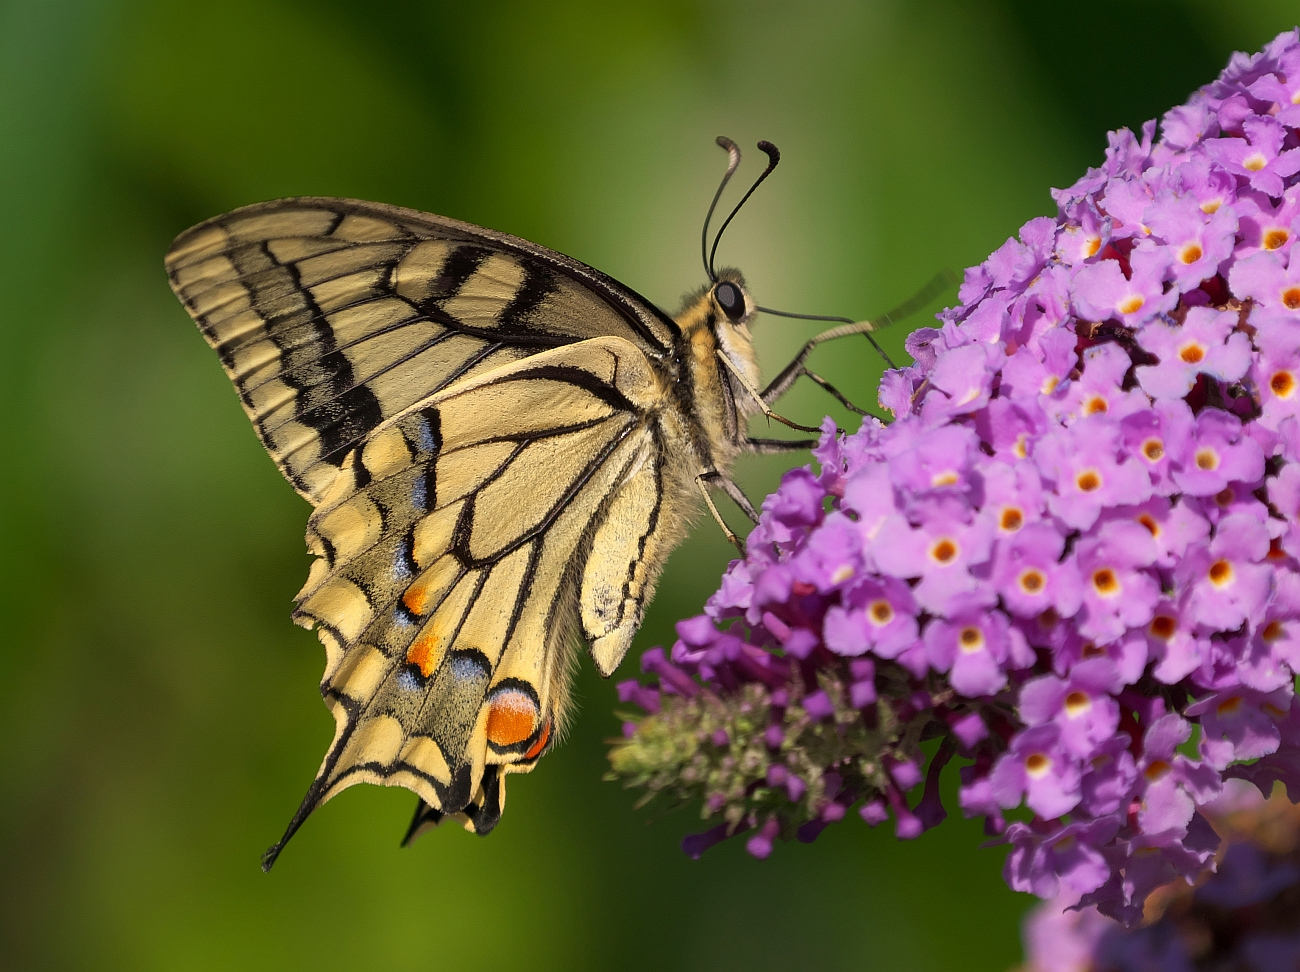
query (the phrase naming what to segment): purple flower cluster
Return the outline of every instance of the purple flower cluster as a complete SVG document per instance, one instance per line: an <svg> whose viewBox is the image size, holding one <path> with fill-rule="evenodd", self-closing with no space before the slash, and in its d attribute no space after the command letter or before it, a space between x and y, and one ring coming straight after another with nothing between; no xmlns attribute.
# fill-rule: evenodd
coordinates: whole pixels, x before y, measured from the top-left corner
<svg viewBox="0 0 1300 972"><path fill-rule="evenodd" d="M1276 795L1266 802L1256 789L1236 780L1245 790L1226 785L1224 794L1202 808L1225 839L1215 874L1195 889L1179 880L1151 894L1143 927L1129 930L1090 907L1077 907L1078 893L1066 892L1032 910L1024 925L1026 963L1019 972L1192 972L1196 969L1227 969L1260 972L1300 968L1300 809Z"/></svg>
<svg viewBox="0 0 1300 972"><path fill-rule="evenodd" d="M1279 779L1300 796L1300 705L1292 706L1300 647L1300 255L1300 49L1295 30L1254 56L1236 55L1220 78L1164 117L1162 139L1112 132L1104 165L1055 195L1058 217L1033 219L963 280L959 305L908 338L915 364L885 374L879 400L896 418L841 436L830 424L815 455L822 469L789 472L701 617L682 623L672 652L648 651L642 662L655 684L624 683L621 697L646 709L614 752L615 776L682 799L698 796L724 822L691 847L746 831L751 852L765 857L777 836L810 839L853 807L871 824L893 815L899 836L914 836L943 818L938 774L954 754L963 757L959 806L1011 849L1005 873L1010 886L1050 898L1065 889L1124 923L1139 919L1147 893L1177 876L1191 881L1211 863L1219 840L1198 810L1236 776L1266 789ZM916 807L904 795L925 781Z"/></svg>

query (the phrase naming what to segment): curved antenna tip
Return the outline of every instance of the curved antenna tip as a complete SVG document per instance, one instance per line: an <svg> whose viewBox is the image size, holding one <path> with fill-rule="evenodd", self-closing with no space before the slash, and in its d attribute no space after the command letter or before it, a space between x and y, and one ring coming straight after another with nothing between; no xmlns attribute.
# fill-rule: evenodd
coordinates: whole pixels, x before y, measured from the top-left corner
<svg viewBox="0 0 1300 972"><path fill-rule="evenodd" d="M717 279L714 264L717 249L724 232L748 199L777 166L780 160L780 152L774 144L763 139L757 145L767 156L769 161L767 166L732 210L717 232L706 259L706 269L712 281ZM728 149L732 154L733 160L739 160L739 149ZM723 139L719 138L720 145Z"/></svg>
<svg viewBox="0 0 1300 972"><path fill-rule="evenodd" d="M710 222L723 191L741 162L740 149L735 141L724 135L720 135L715 140L716 144L726 150L729 156L727 168L715 193L706 215L701 235L701 254L705 270L711 282L715 282L717 278L712 266L708 249L708 231Z"/></svg>

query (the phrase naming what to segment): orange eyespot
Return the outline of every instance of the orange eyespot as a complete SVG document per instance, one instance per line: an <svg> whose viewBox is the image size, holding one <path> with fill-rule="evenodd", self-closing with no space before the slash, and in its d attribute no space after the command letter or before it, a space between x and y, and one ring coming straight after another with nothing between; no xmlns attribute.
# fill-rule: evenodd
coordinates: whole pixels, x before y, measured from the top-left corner
<svg viewBox="0 0 1300 972"><path fill-rule="evenodd" d="M1120 584L1116 575L1111 568L1101 568L1092 574L1092 583L1096 591L1103 596L1112 596L1120 591Z"/></svg>
<svg viewBox="0 0 1300 972"><path fill-rule="evenodd" d="M528 694L516 688L504 688L496 691L491 698L487 723L487 740L498 747L508 747L522 742L532 736L536 728L539 713L535 702Z"/></svg>
<svg viewBox="0 0 1300 972"><path fill-rule="evenodd" d="M1091 492L1097 490L1103 484L1100 476L1095 470L1087 470L1078 474L1076 478L1076 485L1079 490L1083 492Z"/></svg>

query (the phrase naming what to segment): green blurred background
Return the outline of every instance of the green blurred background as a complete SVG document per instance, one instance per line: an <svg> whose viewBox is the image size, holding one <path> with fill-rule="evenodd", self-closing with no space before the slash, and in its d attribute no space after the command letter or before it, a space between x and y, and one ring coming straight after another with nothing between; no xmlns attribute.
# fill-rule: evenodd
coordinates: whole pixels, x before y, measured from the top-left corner
<svg viewBox="0 0 1300 972"><path fill-rule="evenodd" d="M286 194L348 195L423 208L524 236L598 266L668 308L701 281L697 229L724 160L712 137L776 141L786 161L729 232L720 261L741 266L762 303L809 312L866 316L900 302L938 270L976 263L1030 217L1054 212L1047 188L1066 185L1102 157L1107 129L1157 116L1215 75L1233 49L1253 50L1295 21L1293 2L1122 2L636 3L214 2L0 1L0 429L0 966L25 969L504 968L1004 970L1019 959L1018 918L1031 901L1003 886L1001 850L979 850L979 829L957 818L910 844L850 819L811 845L781 845L767 863L749 860L738 840L690 862L676 842L699 824L689 811L656 818L603 776L606 738L617 733L614 687L586 667L576 685L583 710L572 737L531 776L513 779L504 821L486 841L447 827L398 849L415 798L405 791L355 787L315 815L268 877L257 863L299 802L332 733L316 690L324 651L288 620L289 602L307 573L301 533L307 512L260 449L219 366L166 286L161 255L181 228L239 205ZM671 639L673 621L699 611L730 551L707 523L674 556L634 652ZM819 351L819 369L861 401L872 401L880 364L857 343ZM769 375L815 327L768 318L757 329ZM739 472L755 496L775 485L782 461L751 459ZM828 402L802 389L783 410L814 423ZM759 170L752 148L741 183Z"/></svg>

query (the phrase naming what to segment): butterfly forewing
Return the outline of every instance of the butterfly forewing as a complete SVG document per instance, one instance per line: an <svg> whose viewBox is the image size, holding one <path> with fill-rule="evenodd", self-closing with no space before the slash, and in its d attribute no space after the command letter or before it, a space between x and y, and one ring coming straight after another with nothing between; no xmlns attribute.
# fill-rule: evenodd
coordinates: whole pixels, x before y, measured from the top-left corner
<svg viewBox="0 0 1300 972"><path fill-rule="evenodd" d="M381 423L448 385L544 350L599 336L621 336L650 357L662 356L675 339L674 323L628 289L581 263L522 240L413 210L351 200L300 198L254 205L203 223L180 236L166 259L172 286L222 360L261 439L288 479L311 501L319 499L349 453Z"/></svg>

